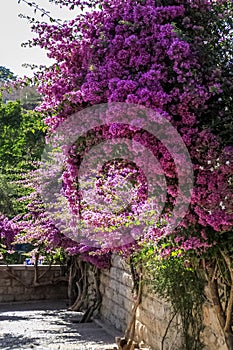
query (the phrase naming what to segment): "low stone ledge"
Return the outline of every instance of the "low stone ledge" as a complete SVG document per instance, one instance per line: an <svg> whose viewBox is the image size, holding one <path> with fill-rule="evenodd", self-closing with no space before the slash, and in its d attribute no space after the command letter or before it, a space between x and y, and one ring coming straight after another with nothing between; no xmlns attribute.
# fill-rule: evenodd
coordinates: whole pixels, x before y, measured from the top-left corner
<svg viewBox="0 0 233 350"><path fill-rule="evenodd" d="M57 285L49 284L49 282L61 276L61 267L58 265L38 265L38 275L45 273L41 280L44 285L40 286L33 286L34 274L35 269L33 265L0 265L0 302L6 302L38 300L67 299L67 282L63 281L58 282Z"/></svg>

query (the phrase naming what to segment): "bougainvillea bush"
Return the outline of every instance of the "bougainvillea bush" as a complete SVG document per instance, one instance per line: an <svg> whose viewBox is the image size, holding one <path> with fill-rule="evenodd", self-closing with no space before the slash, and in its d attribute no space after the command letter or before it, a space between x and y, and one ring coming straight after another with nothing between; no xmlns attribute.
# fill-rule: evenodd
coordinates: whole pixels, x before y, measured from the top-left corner
<svg viewBox="0 0 233 350"><path fill-rule="evenodd" d="M62 0L50 1L74 10L81 10L73 20L62 23L41 23L33 25L33 31L38 35L30 44L48 50L48 56L56 61L51 67L34 75L39 84L38 91L45 97L39 109L44 115L51 134L55 134L60 127L75 114L94 106L102 104L123 103L134 106L141 106L151 110L151 123L155 114L162 116L176 129L187 148L191 159L194 177L193 189L187 213L177 227L171 230L166 224L172 215L179 187L177 168L171 153L159 142L142 128L139 120L135 120L135 128L119 123L114 123L114 117L109 124L104 122L95 129L87 130L66 152L63 177L63 191L73 215L81 216L88 214L88 220L98 228L103 224L103 217L84 202L78 180L79 170L84 156L96 144L109 140L127 138L139 143L151 151L161 166L167 184L166 204L160 220L156 220L136 244L146 241L154 244L155 250L161 257L186 254L200 258L212 253L212 262L217 265L218 257L222 256L224 265L230 269L232 220L232 146L231 142L233 77L232 72L232 2L227 0L159 1L152 0L102 1ZM96 184L98 193L103 196L103 200L116 195L112 189L118 182L119 176L129 176L124 162L120 168L118 163L111 162L107 172L104 168ZM132 175L139 170L136 163L130 171L130 179L135 196L134 204L139 210L147 194L146 190L143 186L143 175L137 176ZM230 342L227 334L232 333L228 314L220 323L225 331L227 342ZM125 226L131 219L132 207L118 213ZM80 245L72 242L74 251L80 249ZM132 244L124 246L122 250L132 249ZM153 171L153 163L148 163L148 168ZM211 262L209 262L207 272L212 270ZM107 183L111 188L110 194L106 188ZM211 275L211 282L215 281L215 276ZM155 176L159 170L154 166Z"/></svg>
<svg viewBox="0 0 233 350"><path fill-rule="evenodd" d="M39 90L45 97L40 109L46 115L45 120L52 131L72 114L90 106L102 103L119 102L142 105L164 115L179 132L189 151L192 160L195 179L195 183L189 210L181 226L173 236L178 247L186 250L202 247L208 247L210 242L217 242L220 232L230 231L232 223L232 216L230 179L232 167L231 146L225 144L226 137L221 139L211 131L211 124L216 125L219 118L222 118L223 130L229 112L216 107L221 106L221 99L226 99L227 90L231 89L231 77L225 77L231 66L229 41L231 33L229 27L231 20L225 21L230 12L230 4L227 0L217 4L213 1L172 2L138 1L116 2L90 3L78 1L59 1L59 4L69 5L72 9L81 5L92 6L92 10L81 14L73 20L60 26L43 23L32 27L38 36L32 43L48 50L48 56L56 60L56 64L37 76L40 82ZM161 146L156 145L157 153L168 183L168 193L167 200L174 203L177 192L177 182L173 161ZM77 180L77 152L75 160L70 159L64 178L67 193L69 193L71 206L77 206L77 201L73 203L71 194L74 189L73 183ZM113 133L110 129L98 131L94 137L98 138L98 133L103 132L105 138L128 136L127 132L118 127ZM211 25L206 33L208 20L202 20L206 17L218 20L215 25ZM156 228L149 236L157 240L160 230ZM143 135L138 133L130 136L142 141ZM200 51L207 46L206 51Z"/></svg>
<svg viewBox="0 0 233 350"><path fill-rule="evenodd" d="M13 244L15 240L16 235L19 233L19 229L17 223L16 223L12 220L10 220L5 216L1 214L0 217L0 259L5 263L11 263L15 261L17 261L17 254L12 255L14 252L13 248Z"/></svg>

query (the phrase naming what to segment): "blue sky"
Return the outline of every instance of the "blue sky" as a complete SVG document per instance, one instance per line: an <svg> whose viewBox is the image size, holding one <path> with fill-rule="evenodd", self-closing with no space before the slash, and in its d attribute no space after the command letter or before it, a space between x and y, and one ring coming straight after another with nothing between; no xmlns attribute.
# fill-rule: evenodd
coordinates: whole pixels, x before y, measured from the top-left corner
<svg viewBox="0 0 233 350"><path fill-rule="evenodd" d="M32 72L29 67L28 69L22 67L22 63L38 64L36 65L44 64L49 65L53 62L46 57L46 51L38 48L22 48L20 43L24 42L33 37L33 35L30 30L30 25L27 20L17 17L21 13L44 21L39 14L35 16L31 7L22 2L18 5L18 0L0 0L0 7L0 66L5 66L18 76L32 76ZM75 15L74 11L70 11L66 8L60 9L57 5L50 4L48 0L34 0L34 2L51 12L51 16L55 18L66 19L72 19Z"/></svg>

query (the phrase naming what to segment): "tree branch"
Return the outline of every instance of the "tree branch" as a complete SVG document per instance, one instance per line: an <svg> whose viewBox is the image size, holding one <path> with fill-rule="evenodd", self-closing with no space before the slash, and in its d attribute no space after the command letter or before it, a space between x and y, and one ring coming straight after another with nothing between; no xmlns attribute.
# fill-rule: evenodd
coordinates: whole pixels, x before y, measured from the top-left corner
<svg viewBox="0 0 233 350"><path fill-rule="evenodd" d="M161 350L165 349L164 348L164 343L169 329L172 322L177 314L177 312L176 312L172 315L171 319L170 319L165 331L165 332L162 339L161 346Z"/></svg>
<svg viewBox="0 0 233 350"><path fill-rule="evenodd" d="M23 2L29 6L34 8L34 10L35 14L37 10L39 12L41 13L41 17L45 16L48 17L51 23L55 23L60 27L61 27L61 23L57 20L50 16L50 12L45 10L46 9L41 8L35 3L30 1L24 0L18 0L18 4L21 4L19 3Z"/></svg>
<svg viewBox="0 0 233 350"><path fill-rule="evenodd" d="M229 256L223 251L221 251L221 253L225 261L229 271L231 279L231 285L230 294L228 302L226 309L226 321L224 329L225 332L232 332L232 327L231 329L232 324L232 320L233 302L233 273L231 260Z"/></svg>

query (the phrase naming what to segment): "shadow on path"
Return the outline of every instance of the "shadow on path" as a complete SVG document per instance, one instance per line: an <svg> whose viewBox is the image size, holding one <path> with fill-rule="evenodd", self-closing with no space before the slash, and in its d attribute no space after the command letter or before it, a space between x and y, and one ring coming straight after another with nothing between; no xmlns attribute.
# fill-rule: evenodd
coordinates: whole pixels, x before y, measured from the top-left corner
<svg viewBox="0 0 233 350"><path fill-rule="evenodd" d="M36 302L3 304L0 305L0 349L6 350L17 349L28 349L45 350L49 349L58 350L111 350L114 348L114 340L112 336L107 333L102 327L94 322L83 324L78 323L82 314L77 312L67 311L67 307L65 301L52 302L50 301L34 301Z"/></svg>

